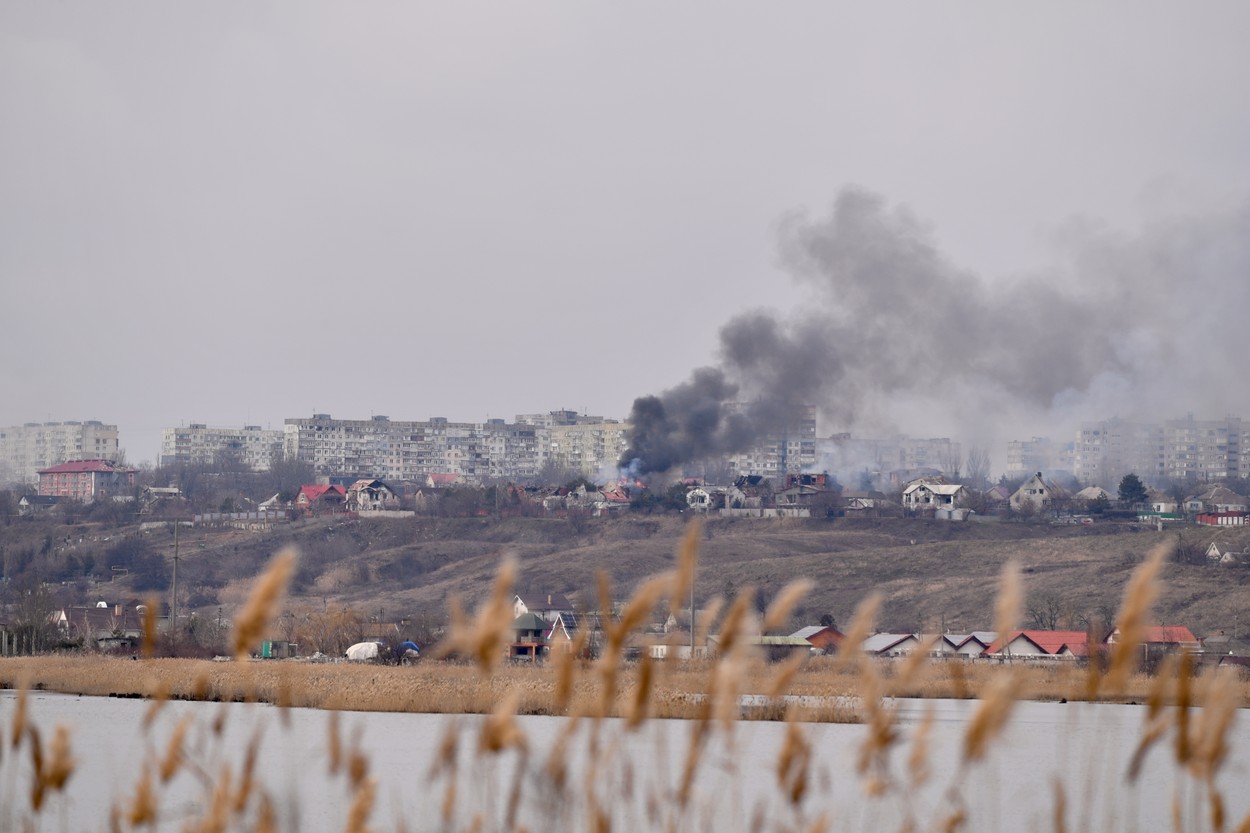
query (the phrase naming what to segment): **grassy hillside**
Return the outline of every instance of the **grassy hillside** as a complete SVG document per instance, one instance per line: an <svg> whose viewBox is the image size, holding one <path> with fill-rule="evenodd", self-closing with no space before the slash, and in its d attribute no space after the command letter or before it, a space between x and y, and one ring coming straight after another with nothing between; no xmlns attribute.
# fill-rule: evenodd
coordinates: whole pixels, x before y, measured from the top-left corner
<svg viewBox="0 0 1250 833"><path fill-rule="evenodd" d="M885 598L880 626L884 629L962 631L992 628L996 579L1005 560L1016 559L1025 571L1026 610L1058 626L1078 626L1081 617L1108 616L1117 608L1128 575L1154 545L1178 534L1110 524L1081 527L958 524L907 520L823 521L712 519L705 524L696 589L696 603L752 585L766 600L797 576L813 578L816 586L796 615L796 624L812 623L827 613L844 623L868 592L879 590ZM502 520L308 521L266 535L233 534L192 542L184 573L194 577L196 560L215 566L213 572L233 577L220 591L222 605L240 601L249 575L283 543L295 543L303 553L292 601L436 615L459 593L469 608L487 594L501 558L510 553L520 562L519 591L593 594L596 573L605 570L620 595L646 577L670 567L686 522L683 518L625 518L581 525L559 520L523 519ZM1248 625L1237 618L1250 599L1250 569L1168 563L1164 576L1167 585L1157 609L1160 623L1186 624L1201 635ZM1240 546L1250 533L1189 528L1179 533L1183 547L1203 549L1214 539Z"/></svg>
<svg viewBox="0 0 1250 833"><path fill-rule="evenodd" d="M816 585L796 614L795 625L814 623L825 613L846 624L857 604L873 589L884 594L881 629L966 631L992 628L995 583L1003 562L1015 558L1024 570L1028 609L1054 625L1079 627L1083 616L1107 616L1117 608L1128 573L1156 543L1177 536L1188 553L1201 552L1213 539L1240 549L1250 544L1250 530L1193 528L1161 533L1134 525L1053 526L1010 524L967 524L898 519L821 521L710 519L705 523L696 590L696 603L753 585L766 601L794 577L809 576ZM289 601L293 607L332 609L345 606L391 619L404 614L440 618L456 593L470 609L487 594L500 560L509 553L520 562L519 591L593 594L597 572L606 571L618 595L626 594L643 578L671 567L686 519L674 516L579 522L551 519L428 519L386 520L308 519L263 532L181 527L178 540L180 597L184 606L229 618L245 597L251 579L280 547L294 543L302 554ZM172 528L64 526L16 521L0 531L6 576L17 566L64 584L65 594L114 600L167 588L174 547ZM1250 601L1250 569L1169 563L1157 615L1162 624L1185 624L1200 635L1250 628L1240 617ZM133 568L114 579L112 568L120 562Z"/></svg>

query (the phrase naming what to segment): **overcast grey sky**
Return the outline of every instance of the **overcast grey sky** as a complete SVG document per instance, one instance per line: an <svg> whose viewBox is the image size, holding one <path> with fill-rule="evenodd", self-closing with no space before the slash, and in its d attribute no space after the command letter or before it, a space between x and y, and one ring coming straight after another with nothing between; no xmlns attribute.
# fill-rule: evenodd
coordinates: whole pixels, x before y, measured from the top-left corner
<svg viewBox="0 0 1250 833"><path fill-rule="evenodd" d="M897 293L937 271L995 323L969 332L958 317L928 321L920 330L951 355L1005 351L986 377L953 372L950 386L904 384L876 392L865 378L825 399L864 398L863 407L830 409L821 433L894 427L930 436L986 428L1029 436L1061 418L1099 418L1147 406L1246 416L1247 199L1250 194L1250 5L1241 2L1077 4L905 3L256 3L152 4L13 1L0 6L0 423L91 418L118 423L131 462L155 458L161 427L188 422L274 425L295 416L485 419L566 407L624 419L634 398L677 386L698 366L719 363L723 325L763 306L782 320L813 313L812 285L780 243L787 233L819 237L848 188L864 189L932 251L932 266L888 278ZM1077 327L1103 329L1119 354L1072 379L1052 379L1040 398L1002 384L1003 365L1071 341ZM1116 315L1074 320L1065 309L1120 301ZM1057 287L1063 303L1031 305L1025 286ZM837 292L818 301L838 310ZM844 320L838 338L857 338Z"/></svg>

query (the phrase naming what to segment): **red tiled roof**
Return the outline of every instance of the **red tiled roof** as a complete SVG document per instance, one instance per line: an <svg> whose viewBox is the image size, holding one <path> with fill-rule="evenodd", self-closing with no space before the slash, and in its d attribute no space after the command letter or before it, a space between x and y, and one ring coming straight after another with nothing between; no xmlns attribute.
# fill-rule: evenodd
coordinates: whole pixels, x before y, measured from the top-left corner
<svg viewBox="0 0 1250 833"><path fill-rule="evenodd" d="M1006 640L997 639L986 649L986 653L996 653L1022 635L1042 651L1051 655L1058 655L1066 648L1077 656L1088 656L1088 634L1084 631L1038 630L1013 631Z"/></svg>
<svg viewBox="0 0 1250 833"><path fill-rule="evenodd" d="M1197 643L1199 641L1186 626L1151 626L1146 629L1146 643L1157 644Z"/></svg>
<svg viewBox="0 0 1250 833"><path fill-rule="evenodd" d="M345 496L345 492L341 486L335 485L319 486L321 485L307 485L300 488L299 494L305 496L308 501L312 502L318 499L328 492L333 491L341 496Z"/></svg>
<svg viewBox="0 0 1250 833"><path fill-rule="evenodd" d="M126 473L138 471L124 466L118 466L114 461L99 459L91 459L89 460L73 460L48 468L40 470L38 474L79 473L83 472Z"/></svg>

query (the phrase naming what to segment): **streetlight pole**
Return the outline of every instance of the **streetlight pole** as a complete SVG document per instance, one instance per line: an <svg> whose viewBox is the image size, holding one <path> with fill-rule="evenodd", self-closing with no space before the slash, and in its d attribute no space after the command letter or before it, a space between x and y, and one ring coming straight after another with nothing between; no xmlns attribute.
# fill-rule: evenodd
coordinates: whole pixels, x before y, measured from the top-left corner
<svg viewBox="0 0 1250 833"><path fill-rule="evenodd" d="M177 626L177 572L179 557L179 546L178 533L179 521L174 521L174 548L172 582L171 619L171 653L176 654Z"/></svg>

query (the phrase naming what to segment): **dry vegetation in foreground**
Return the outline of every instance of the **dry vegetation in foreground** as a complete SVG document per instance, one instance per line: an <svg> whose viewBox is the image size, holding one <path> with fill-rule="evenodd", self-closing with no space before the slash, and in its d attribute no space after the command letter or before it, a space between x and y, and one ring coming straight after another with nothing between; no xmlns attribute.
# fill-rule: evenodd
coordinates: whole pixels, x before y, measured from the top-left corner
<svg viewBox="0 0 1250 833"><path fill-rule="evenodd" d="M1133 782L1149 749L1167 746L1177 774L1176 830L1230 829L1216 776L1228 755L1228 736L1237 709L1247 703L1247 688L1232 673L1195 674L1187 657L1170 658L1152 678L1134 674L1134 664L1156 596L1165 548L1156 548L1132 577L1117 619L1123 637L1105 668L1056 669L929 663L923 653L887 667L850 651L825 663L762 664L751 652L746 636L784 620L807 587L799 581L777 596L761 622L755 621L749 592L741 594L718 621L722 652L713 662L684 665L622 661L627 638L661 601L686 598L700 540L693 527L681 547L678 569L645 582L608 630L602 656L584 663L562 654L542 667L499 667L511 617L509 591L515 579L511 563L501 570L492 599L471 619L455 608L453 633L442 652L472 659L472 664L432 663L412 668L274 663L39 658L0 663L0 679L21 688L10 726L0 726L0 768L12 766L15 750L28 756L29 789L7 793L29 798L0 812L0 822L34 830L57 819L44 811L73 777L75 766L68 729L56 727L47 746L26 713L28 686L96 694L134 694L153 699L142 732L170 698L265 700L281 706L433 712L482 712L474 756L479 762L512 755L518 774L491 812L472 803L474 792L457 786L473 777L459 755L463 726L451 721L429 774L444 790L440 829L521 831L527 792L519 773L538 767L553 795L548 830L609 830L621 801L620 778L646 762L629 760L620 738L656 716L686 717L692 728L673 785L646 800L648 828L676 831L697 822L691 791L713 737L732 732L746 694L824 698L828 706L778 701L761 716L785 719L785 739L774 768L778 810L742 821L744 829L815 832L833 829L830 818L808 811L813 790L812 747L801 721L847 719L848 707L864 725L856 769L866 794L908 807L898 830L957 830L969 827L967 795L981 787L970 773L1009 723L1015 703L1022 697L1144 701L1142 735L1126 777ZM914 730L903 778L888 761L903 734L888 700L891 695L977 697L963 734L958 766L933 818L916 818L906 797L931 777L926 742L933 712ZM256 772L257 733L239 761L221 759L197 770L204 797L182 829L211 831L294 829L280 818L284 804ZM131 793L115 798L107 826L116 831L157 829L166 786L188 767L184 746L189 726L181 721L160 753L144 763ZM367 831L377 795L367 750L343 742L335 715L329 721L329 779L345 781L352 794L343 828L352 833ZM257 587L235 627L237 656L244 656L278 608L293 556L281 553ZM535 753L516 715L531 713L572 716L545 760L530 760ZM998 632L1013 631L1021 613L1020 573L1011 565L1003 573L996 611ZM881 599L869 597L846 630L849 644L856 645L871 628ZM591 770L571 775L565 761L571 743L585 743ZM1067 809L1063 783L1055 782L1053 828L1066 831ZM1234 830L1250 832L1249 815Z"/></svg>
<svg viewBox="0 0 1250 833"><path fill-rule="evenodd" d="M579 663L565 700L557 700L559 664L501 666L485 677L477 667L461 663L428 662L411 667L290 661L217 662L187 659L150 659L136 663L126 659L96 656L50 655L0 659L0 688L29 688L80 695L236 702L256 701L285 706L335 710L459 714L489 714L505 697L515 697L519 714L592 715L602 701L602 680L590 662ZM874 662L878 672L877 689L883 697L968 699L984 697L997 677L1010 671L1017 699L1047 701L1095 699L1110 702L1146 702L1158 684L1157 678L1134 672L1115 695L1103 691L1090 699L1088 670L1075 666L1002 665L953 661L922 663L910 674L896 661ZM748 657L739 673L741 695L803 698L808 707L796 716L805 721L849 722L859 720L857 705L863 682L858 667L840 667L833 657L813 657L791 673L789 667ZM610 716L625 716L645 673L651 674L648 714L656 718L689 718L697 715L696 701L705 693L716 666L713 662L656 662L646 671L640 662L621 669ZM775 708L745 708L741 716L748 719L782 719L787 715L783 702ZM1239 679L1233 686L1238 707L1250 707L1250 683Z"/></svg>

